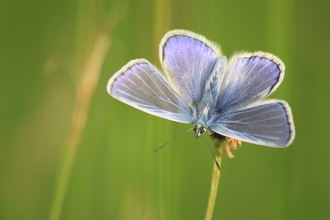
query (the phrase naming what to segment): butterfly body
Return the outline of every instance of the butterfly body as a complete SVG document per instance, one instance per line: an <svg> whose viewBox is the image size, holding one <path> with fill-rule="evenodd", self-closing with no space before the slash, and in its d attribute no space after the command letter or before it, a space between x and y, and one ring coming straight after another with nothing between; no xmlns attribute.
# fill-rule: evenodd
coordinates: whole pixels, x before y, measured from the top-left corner
<svg viewBox="0 0 330 220"><path fill-rule="evenodd" d="M216 104L219 98L219 93L221 78L218 77L224 74L219 72L218 66L215 66L205 84L205 88L203 94L199 103L195 103L195 105L193 109L197 109L196 113L193 116L193 123L195 127L195 138L198 138L202 134L208 131L209 134L213 134L214 132L208 128L213 122L215 116L222 112L216 108ZM222 59L226 59L223 56Z"/></svg>

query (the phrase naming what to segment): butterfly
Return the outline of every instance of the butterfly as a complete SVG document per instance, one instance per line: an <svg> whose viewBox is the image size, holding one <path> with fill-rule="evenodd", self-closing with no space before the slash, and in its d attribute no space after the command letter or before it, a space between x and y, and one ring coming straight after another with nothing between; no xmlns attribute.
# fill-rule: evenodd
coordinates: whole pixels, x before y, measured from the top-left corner
<svg viewBox="0 0 330 220"><path fill-rule="evenodd" d="M144 59L131 60L110 78L107 87L107 92L116 99L137 109L156 116L176 122L193 124L196 139L204 133L215 134L254 144L270 147L287 147L293 142L295 135L295 130L292 113L288 103L282 100L265 99L277 89L283 79L285 67L282 61L277 57L269 53L261 52L248 53L244 52L234 54L228 61L226 57L222 55L220 47L202 36L186 30L171 30L163 38L159 46L159 55L164 74L148 61Z"/></svg>

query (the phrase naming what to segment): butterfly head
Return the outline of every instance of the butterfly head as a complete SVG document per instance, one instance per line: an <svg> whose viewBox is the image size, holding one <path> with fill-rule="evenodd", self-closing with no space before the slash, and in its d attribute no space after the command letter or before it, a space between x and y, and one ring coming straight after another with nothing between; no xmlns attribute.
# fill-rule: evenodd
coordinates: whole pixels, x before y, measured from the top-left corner
<svg viewBox="0 0 330 220"><path fill-rule="evenodd" d="M205 126L198 124L194 126L194 130L195 134L194 136L195 138L199 138L200 136L200 135L204 134L207 130Z"/></svg>

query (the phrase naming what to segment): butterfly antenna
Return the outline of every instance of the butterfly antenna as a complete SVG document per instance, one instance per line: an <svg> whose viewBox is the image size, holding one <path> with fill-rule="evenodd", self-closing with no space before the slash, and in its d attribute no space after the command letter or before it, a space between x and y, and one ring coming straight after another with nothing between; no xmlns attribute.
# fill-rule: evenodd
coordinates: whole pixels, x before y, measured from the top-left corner
<svg viewBox="0 0 330 220"><path fill-rule="evenodd" d="M181 137L189 132L195 128L193 127L189 129L176 137L167 143L153 151L154 152L160 151L161 149L170 144L174 141Z"/></svg>
<svg viewBox="0 0 330 220"><path fill-rule="evenodd" d="M221 168L215 156L211 146L208 139L207 138L203 133L204 138L207 143L207 145L208 145L210 149L215 162L219 170L221 170Z"/></svg>

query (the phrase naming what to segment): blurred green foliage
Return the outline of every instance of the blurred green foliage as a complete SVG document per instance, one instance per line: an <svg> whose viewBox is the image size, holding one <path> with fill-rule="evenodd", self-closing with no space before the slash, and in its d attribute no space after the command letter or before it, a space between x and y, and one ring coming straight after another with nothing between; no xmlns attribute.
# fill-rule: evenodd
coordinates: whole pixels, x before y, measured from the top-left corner
<svg viewBox="0 0 330 220"><path fill-rule="evenodd" d="M151 116L127 106L110 97L105 90L108 78L130 60L136 58L145 58L158 65L158 43L167 31L175 28L186 29L199 33L221 45L225 55L229 57L236 51L265 51L275 54L283 60L286 66L286 76L278 90L272 97L288 101L293 111L297 135L293 145L284 149L275 149L245 144L235 152L236 159L223 158L222 173L214 215L214 219L330 219L330 173L329 122L330 64L329 60L330 1L259 0L241 1L194 0L164 1L139 0L55 1L16 1L2 0L0 4L0 171L0 219L46 219L49 214L59 169L65 148L76 99L76 91L95 32L105 20L120 16L121 20L110 33L112 44L106 58L90 108L86 125L77 152L64 199L61 219L204 219L208 198L213 160L204 139L195 140L191 132L156 154L151 152L190 127Z"/></svg>

